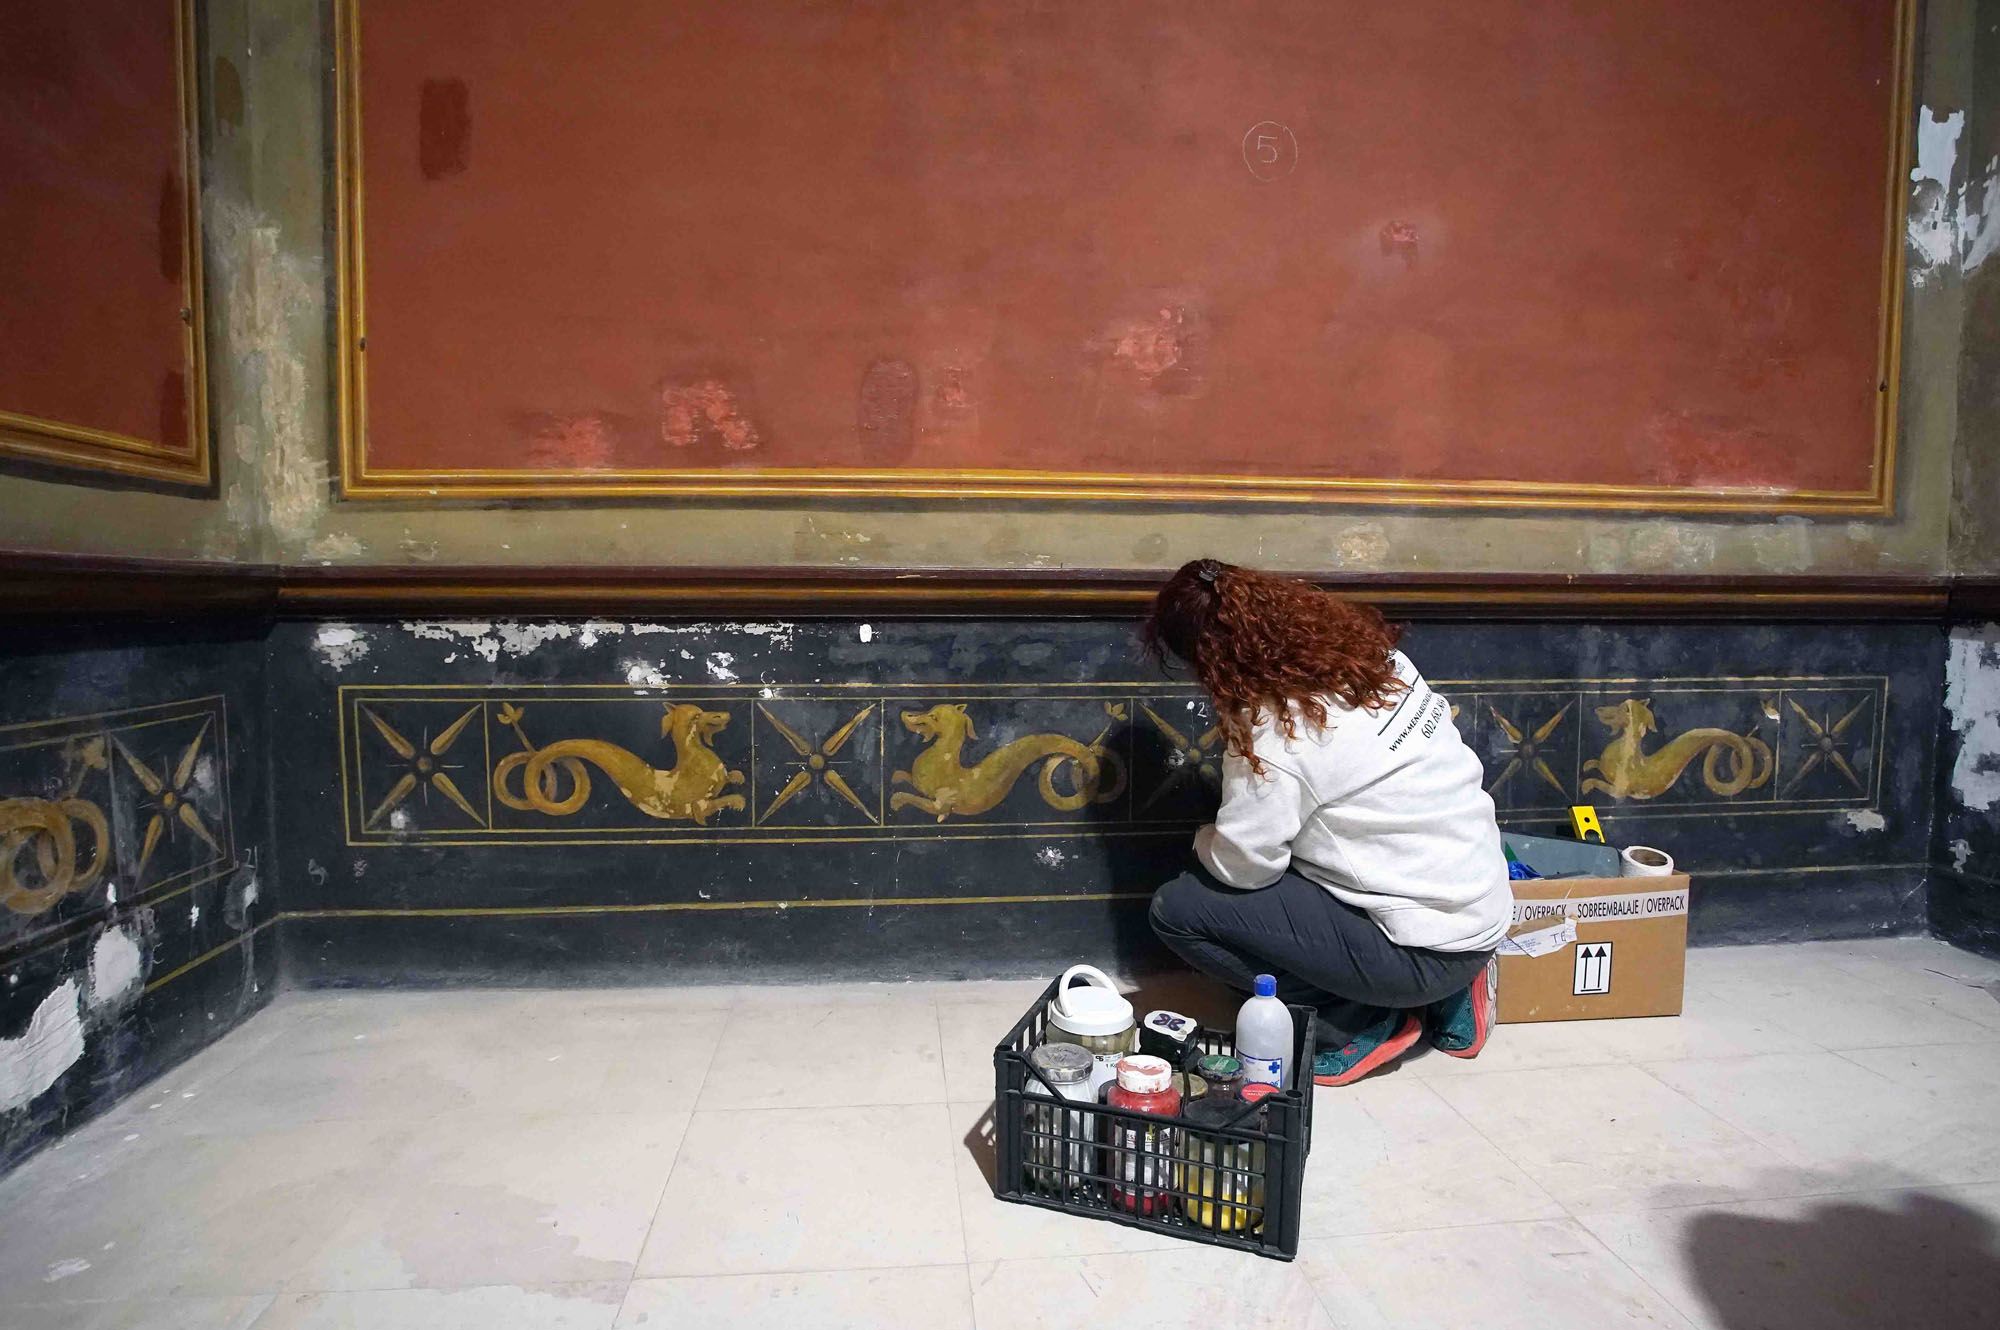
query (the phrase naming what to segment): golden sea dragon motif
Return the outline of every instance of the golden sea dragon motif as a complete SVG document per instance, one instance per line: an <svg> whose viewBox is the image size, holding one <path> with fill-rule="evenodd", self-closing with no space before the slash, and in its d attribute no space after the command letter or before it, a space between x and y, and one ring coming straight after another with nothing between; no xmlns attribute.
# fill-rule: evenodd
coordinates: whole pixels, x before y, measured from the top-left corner
<svg viewBox="0 0 2000 1330"><path fill-rule="evenodd" d="M87 772L108 767L102 739L94 739L84 744L77 756L78 766L68 787L60 797L52 799L30 797L0 798L0 904L19 914L35 916L48 910L67 894L89 890L101 878L110 858L111 840L107 818L94 802L77 796ZM76 831L79 827L89 834L87 860ZM30 849L34 868L29 875L21 871Z"/></svg>
<svg viewBox="0 0 2000 1330"><path fill-rule="evenodd" d="M1023 774L1038 762L1043 764L1037 784L1043 801L1058 811L1075 811L1123 791L1122 776L1109 792L1099 787L1111 754L1100 747L1061 734L1031 734L1005 744L968 767L961 760L966 743L979 735L963 704L940 704L927 710L902 712L902 724L913 733L930 742L906 770L893 773L892 784L910 784L916 792L898 791L891 796L891 810L913 807L934 815L941 822L954 815L969 816L987 812L1003 801ZM1074 766L1074 790L1066 795L1057 789L1053 779L1058 768Z"/></svg>
<svg viewBox="0 0 2000 1330"><path fill-rule="evenodd" d="M729 786L744 784L744 773L730 769L709 743L730 722L730 715L684 703L667 706L660 732L673 741L677 760L672 768L658 769L620 745L596 739L567 739L538 748L530 742L520 724L525 708L511 704L501 707L499 720L514 729L525 750L502 758L494 767L492 782L495 796L510 808L556 816L569 816L585 806L593 785L585 763L598 767L642 814L661 820L691 820L700 826L718 811L744 809L747 801L741 793L722 793ZM563 776L572 787L566 797L559 794ZM520 794L514 792L511 777L520 771Z"/></svg>
<svg viewBox="0 0 2000 1330"><path fill-rule="evenodd" d="M1598 719L1612 730L1614 736L1599 756L1583 763L1583 772L1598 771L1603 778L1585 778L1581 785L1582 792L1603 791L1622 799L1652 799L1670 790L1698 756L1702 759L1702 778L1710 792L1729 798L1769 782L1774 767L1770 747L1753 733L1740 735L1724 728L1694 728L1677 735L1653 752L1645 751L1644 738L1658 727L1647 700L1628 699L1595 709Z"/></svg>

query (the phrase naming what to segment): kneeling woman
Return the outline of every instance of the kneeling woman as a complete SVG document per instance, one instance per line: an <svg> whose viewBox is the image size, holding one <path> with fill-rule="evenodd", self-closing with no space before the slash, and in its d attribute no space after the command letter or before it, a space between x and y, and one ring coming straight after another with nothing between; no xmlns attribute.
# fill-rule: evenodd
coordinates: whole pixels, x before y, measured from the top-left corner
<svg viewBox="0 0 2000 1330"><path fill-rule="evenodd" d="M1196 968L1248 992L1258 972L1277 975L1279 997L1318 1008L1316 1082L1345 1085L1390 1062L1423 1038L1454 1057L1476 1056L1496 1015L1494 950L1510 924L1512 896L1493 803L1483 788L1481 762L1459 737L1449 707L1396 648L1397 634L1372 608L1351 604L1305 584L1204 559L1182 567L1158 593L1145 633L1153 652L1185 661L1208 691L1225 744L1221 809L1194 839L1200 867L1159 888L1151 906L1151 924L1162 941Z"/></svg>

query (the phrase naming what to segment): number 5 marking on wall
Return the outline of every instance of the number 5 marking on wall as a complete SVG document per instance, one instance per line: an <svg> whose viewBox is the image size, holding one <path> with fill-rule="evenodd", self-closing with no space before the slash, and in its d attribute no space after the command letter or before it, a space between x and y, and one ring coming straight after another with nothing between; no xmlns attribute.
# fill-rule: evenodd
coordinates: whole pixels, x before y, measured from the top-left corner
<svg viewBox="0 0 2000 1330"><path fill-rule="evenodd" d="M1243 160L1253 176L1260 181L1272 181L1290 174L1297 166L1299 152L1296 139L1290 129L1278 122L1264 121L1254 125L1246 132L1242 146Z"/></svg>

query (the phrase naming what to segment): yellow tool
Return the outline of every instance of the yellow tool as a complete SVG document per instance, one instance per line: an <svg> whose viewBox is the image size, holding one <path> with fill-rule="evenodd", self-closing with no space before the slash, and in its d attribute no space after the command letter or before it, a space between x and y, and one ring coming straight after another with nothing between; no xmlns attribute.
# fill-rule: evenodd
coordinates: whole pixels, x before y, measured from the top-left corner
<svg viewBox="0 0 2000 1330"><path fill-rule="evenodd" d="M1606 840L1595 807L1591 805L1575 805L1570 808L1570 815L1574 832L1578 840L1587 842L1594 836L1598 844L1605 844Z"/></svg>

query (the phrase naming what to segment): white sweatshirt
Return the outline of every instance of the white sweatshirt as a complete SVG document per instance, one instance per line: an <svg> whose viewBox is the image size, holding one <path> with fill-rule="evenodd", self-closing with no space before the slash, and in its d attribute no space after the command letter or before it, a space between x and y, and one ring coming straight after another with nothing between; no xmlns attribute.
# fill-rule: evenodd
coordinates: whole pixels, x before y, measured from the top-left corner
<svg viewBox="0 0 2000 1330"><path fill-rule="evenodd" d="M1247 890L1276 883L1288 866L1370 915L1398 945L1454 952L1488 950L1498 945L1511 920L1512 893L1492 800L1484 789L1482 763L1460 738L1447 705L1399 651L1393 658L1397 674L1410 687L1379 710L1352 710L1328 698L1329 723L1322 729L1297 716L1298 739L1289 741L1267 713L1254 730L1254 748L1268 774L1254 776L1246 760L1230 752L1224 759L1222 801L1215 823L1199 830L1194 846L1203 864L1222 882Z"/></svg>

